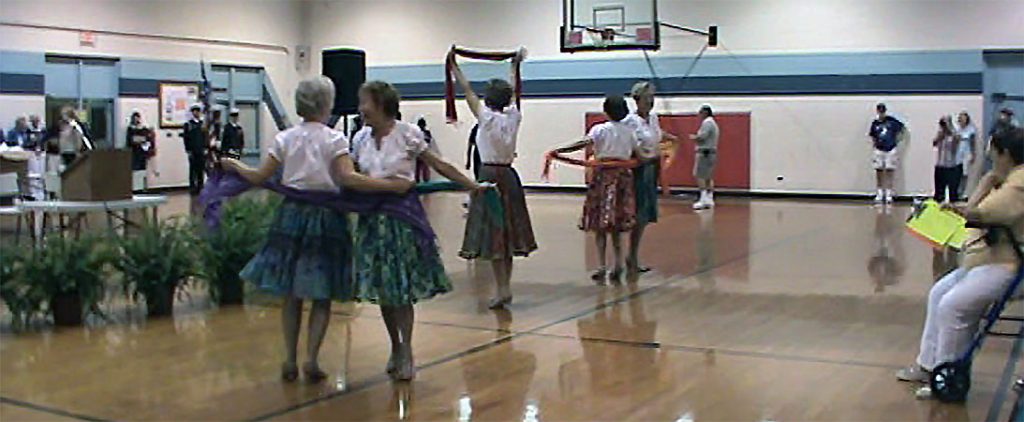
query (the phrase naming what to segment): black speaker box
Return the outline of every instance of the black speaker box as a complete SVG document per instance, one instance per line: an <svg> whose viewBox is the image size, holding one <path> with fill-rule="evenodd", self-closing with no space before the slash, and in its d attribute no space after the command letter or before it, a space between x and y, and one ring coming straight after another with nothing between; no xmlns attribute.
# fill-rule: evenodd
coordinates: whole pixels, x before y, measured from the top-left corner
<svg viewBox="0 0 1024 422"><path fill-rule="evenodd" d="M322 50L322 74L332 80L336 90L334 107L331 114L338 115L350 115L358 113L358 89L366 81L366 58L365 51L344 48Z"/></svg>

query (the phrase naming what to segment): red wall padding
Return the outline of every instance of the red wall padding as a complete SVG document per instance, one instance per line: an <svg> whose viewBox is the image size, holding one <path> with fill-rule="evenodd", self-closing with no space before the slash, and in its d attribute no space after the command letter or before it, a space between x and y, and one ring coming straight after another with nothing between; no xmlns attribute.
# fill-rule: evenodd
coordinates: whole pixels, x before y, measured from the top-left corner
<svg viewBox="0 0 1024 422"><path fill-rule="evenodd" d="M715 174L715 187L742 189L750 189L750 166L751 154L750 131L750 113L716 113L715 118L720 130L718 161ZM662 177L670 186L685 187L696 187L696 182L692 175L694 156L694 143L688 136L696 133L700 123L700 118L696 113L674 114L659 114L659 119L663 130L678 137L680 142L674 161L668 168L662 169ZM589 131L591 127L607 120L603 113L595 112L588 112L585 117L585 131Z"/></svg>

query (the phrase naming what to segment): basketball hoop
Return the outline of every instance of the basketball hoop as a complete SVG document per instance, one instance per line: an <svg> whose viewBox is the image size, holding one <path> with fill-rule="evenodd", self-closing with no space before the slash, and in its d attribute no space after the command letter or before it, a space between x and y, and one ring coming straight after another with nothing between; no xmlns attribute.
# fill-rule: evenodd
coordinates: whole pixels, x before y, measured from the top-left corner
<svg viewBox="0 0 1024 422"><path fill-rule="evenodd" d="M562 0L561 51L570 53L585 51L652 50L658 50L660 46L660 36L656 0Z"/></svg>

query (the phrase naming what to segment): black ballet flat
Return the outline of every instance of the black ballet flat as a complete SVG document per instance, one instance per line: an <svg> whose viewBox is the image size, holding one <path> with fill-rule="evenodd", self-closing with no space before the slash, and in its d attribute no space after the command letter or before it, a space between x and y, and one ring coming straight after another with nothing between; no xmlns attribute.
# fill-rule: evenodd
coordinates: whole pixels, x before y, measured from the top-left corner
<svg viewBox="0 0 1024 422"><path fill-rule="evenodd" d="M294 382L298 377L298 366L294 363L283 363L281 371L281 377L283 381L290 382Z"/></svg>
<svg viewBox="0 0 1024 422"><path fill-rule="evenodd" d="M308 383L317 383L321 382L327 378L327 374L320 369L318 365L312 362L309 362L303 365L303 371L305 378Z"/></svg>
<svg viewBox="0 0 1024 422"><path fill-rule="evenodd" d="M493 310L500 309L506 309L508 305L512 303L512 297L510 296L508 297L496 297L492 299L489 303L488 308Z"/></svg>
<svg viewBox="0 0 1024 422"><path fill-rule="evenodd" d="M609 281L614 284L620 284L621 282L621 277L623 272L623 268L616 268L610 273L609 277Z"/></svg>
<svg viewBox="0 0 1024 422"><path fill-rule="evenodd" d="M397 366L395 360L395 353L392 353L386 365L386 373L390 375L391 374L392 374L397 370Z"/></svg>

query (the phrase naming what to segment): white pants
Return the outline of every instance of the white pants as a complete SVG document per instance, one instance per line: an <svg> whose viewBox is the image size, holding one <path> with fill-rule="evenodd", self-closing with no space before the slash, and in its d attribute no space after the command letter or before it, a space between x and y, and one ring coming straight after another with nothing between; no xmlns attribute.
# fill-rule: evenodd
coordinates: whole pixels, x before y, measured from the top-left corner
<svg viewBox="0 0 1024 422"><path fill-rule="evenodd" d="M1005 265L984 265L967 270L959 268L946 275L931 288L927 308L927 314L917 362L923 369L932 370L942 363L955 361L965 352L977 331L981 318L990 305L1001 298L1010 284L1015 274L1012 267Z"/></svg>

